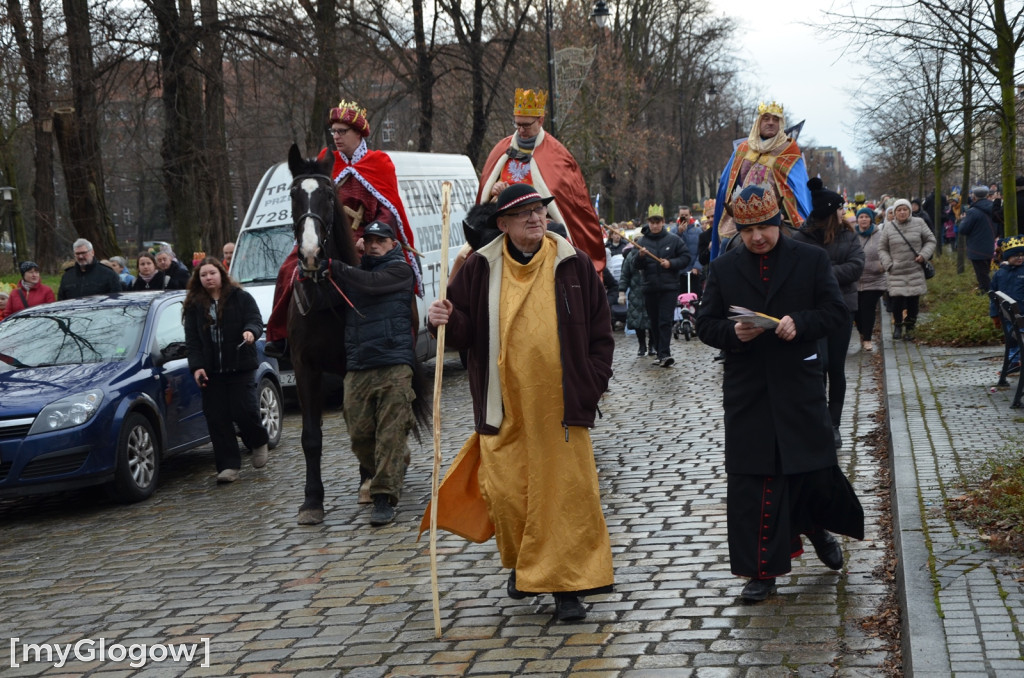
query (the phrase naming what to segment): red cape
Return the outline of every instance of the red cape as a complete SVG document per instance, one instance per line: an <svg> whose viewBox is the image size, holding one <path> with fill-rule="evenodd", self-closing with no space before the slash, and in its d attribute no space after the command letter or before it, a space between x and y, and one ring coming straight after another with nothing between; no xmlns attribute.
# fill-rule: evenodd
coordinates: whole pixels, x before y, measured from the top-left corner
<svg viewBox="0 0 1024 678"><path fill-rule="evenodd" d="M572 154L555 138L546 132L542 132L543 136L539 139L531 160L531 170L535 188L546 197L551 196L555 198L554 203L561 214L573 245L585 252L592 260L599 274L605 266L605 250L603 233L598 216L590 202L590 195L580 169ZM512 135L498 142L489 154L482 173L477 199L478 204L486 201L484 194L494 182L492 178L496 167L507 159L505 152L511 145ZM545 186L540 186L536 178L538 172Z"/></svg>
<svg viewBox="0 0 1024 678"><path fill-rule="evenodd" d="M351 166L375 190L394 207L393 211L400 223L402 232L398 234L400 240L411 248L415 248L414 233L406 213L400 196L395 167L389 156L383 151L368 149L365 155L355 163L351 165L339 151L333 151L334 158L333 177L335 181L342 171ZM416 272L417 290L422 295L421 276L415 255L406 250L404 255ZM322 159L328 150L323 149L317 159ZM352 178L358 180L354 175Z"/></svg>

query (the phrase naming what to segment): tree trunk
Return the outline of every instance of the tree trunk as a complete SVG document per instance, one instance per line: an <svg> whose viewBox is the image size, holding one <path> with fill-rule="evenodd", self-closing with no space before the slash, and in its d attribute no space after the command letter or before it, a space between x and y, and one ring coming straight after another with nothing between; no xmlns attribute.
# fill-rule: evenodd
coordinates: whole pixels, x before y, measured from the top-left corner
<svg viewBox="0 0 1024 678"><path fill-rule="evenodd" d="M325 146L325 141L333 148L333 141L329 139L325 131L329 112L339 101L341 86L338 68L341 58L338 47L339 15L337 4L331 0L320 0L315 9L315 14L308 16L312 20L317 52L310 57L314 71L314 94L306 142L307 150L312 152ZM285 155L286 149L281 148L281 158Z"/></svg>
<svg viewBox="0 0 1024 678"><path fill-rule="evenodd" d="M29 0L28 6L32 21L30 37L19 0L7 0L8 12L26 77L27 88L27 104L33 122L34 173L33 188L35 238L34 259L44 272L56 271L58 260L55 238L55 203L53 153L53 142L51 131L44 127L44 120L49 120L48 103L48 50L43 30L43 18L40 0ZM18 252L23 258L29 255L27 250Z"/></svg>
<svg viewBox="0 0 1024 678"><path fill-rule="evenodd" d="M161 150L169 219L174 235L175 247L179 254L189 253L200 246L199 228L203 217L200 197L202 193L198 177L198 147L202 128L199 87L195 73L195 46L190 36L195 32L193 17L179 15L175 0L157 0L150 5L157 21L162 83L162 97L164 112L164 134Z"/></svg>
<svg viewBox="0 0 1024 678"><path fill-rule="evenodd" d="M201 19L203 27L202 50L202 70L205 79L204 116L203 182L207 216L201 236L201 249L212 256L218 256L224 243L234 240L235 226L231 211L230 173L228 162L225 126L225 94L223 68L223 46L218 24L218 0L201 0Z"/></svg>
<svg viewBox="0 0 1024 678"><path fill-rule="evenodd" d="M74 229L81 236L91 241L99 258L106 258L120 253L112 222L105 203L105 192L101 155L96 131L98 122L90 25L87 0L63 0L67 32L68 54L74 107L55 111L54 127L61 156L68 196L70 217Z"/></svg>
<svg viewBox="0 0 1024 678"><path fill-rule="evenodd" d="M432 60L427 42L424 23L423 0L413 0L413 10L417 76L416 83L419 101L419 115L418 148L419 152L431 152L433 143L433 89L436 78L432 68Z"/></svg>
<svg viewBox="0 0 1024 678"><path fill-rule="evenodd" d="M1015 52L1017 48L1014 40L1013 29L1007 21L1005 9L1005 0L994 0L993 7L997 49L994 60L1000 88L1002 113L1001 126L1001 170L1003 202L1004 236L1018 235L1017 214L1015 195L1015 163L1017 155L1017 142L1016 138L1017 122L1015 74Z"/></svg>

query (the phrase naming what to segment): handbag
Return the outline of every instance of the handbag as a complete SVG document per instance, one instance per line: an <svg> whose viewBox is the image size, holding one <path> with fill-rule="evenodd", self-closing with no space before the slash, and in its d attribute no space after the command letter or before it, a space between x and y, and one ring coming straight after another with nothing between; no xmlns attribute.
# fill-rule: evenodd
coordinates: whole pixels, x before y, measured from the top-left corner
<svg viewBox="0 0 1024 678"><path fill-rule="evenodd" d="M936 272L932 263L927 259L920 264L922 268L925 279L930 279L934 277ZM911 250L915 257L919 256L918 252L910 245L909 241L895 223L891 224L896 231L900 235Z"/></svg>

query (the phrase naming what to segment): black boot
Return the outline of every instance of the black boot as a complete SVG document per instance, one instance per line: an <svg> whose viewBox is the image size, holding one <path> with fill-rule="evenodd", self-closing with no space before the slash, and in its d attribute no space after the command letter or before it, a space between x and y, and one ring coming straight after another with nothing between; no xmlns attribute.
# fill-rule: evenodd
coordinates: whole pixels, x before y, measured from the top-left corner
<svg viewBox="0 0 1024 678"><path fill-rule="evenodd" d="M914 337L914 331L916 322L916 318L912 319L908 317L905 321L904 326L903 339L906 341L913 341Z"/></svg>
<svg viewBox="0 0 1024 678"><path fill-rule="evenodd" d="M893 327L892 336L894 340L898 340L902 338L903 334L903 323L894 323Z"/></svg>
<svg viewBox="0 0 1024 678"><path fill-rule="evenodd" d="M394 520L395 514L395 510L390 501L390 496L383 494L376 494L372 496L373 504L373 508L370 515L370 524L373 526L380 526L388 524Z"/></svg>

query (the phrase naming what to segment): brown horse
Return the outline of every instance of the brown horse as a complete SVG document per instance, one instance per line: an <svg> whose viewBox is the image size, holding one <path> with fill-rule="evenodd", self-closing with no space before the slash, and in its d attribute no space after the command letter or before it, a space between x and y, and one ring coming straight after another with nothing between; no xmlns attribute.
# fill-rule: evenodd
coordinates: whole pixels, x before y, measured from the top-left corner
<svg viewBox="0 0 1024 678"><path fill-rule="evenodd" d="M296 145L291 146L288 161L293 178L290 190L295 237L299 247L299 261L287 323L290 350L302 416L301 442L306 466L304 501L298 512L298 524L319 524L324 518L324 491L321 473L323 396L321 387L323 372L344 375L346 363L344 344L344 308L338 308L341 295L324 273L326 261L333 259L356 265L358 257L345 214L341 207L331 175L334 159L330 154L322 161L304 159Z"/></svg>

